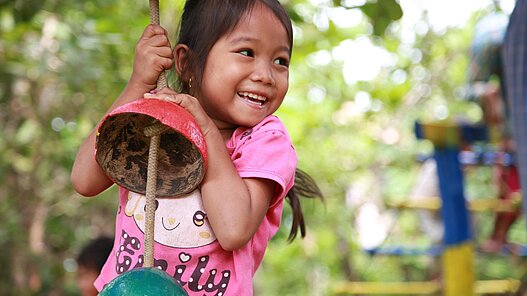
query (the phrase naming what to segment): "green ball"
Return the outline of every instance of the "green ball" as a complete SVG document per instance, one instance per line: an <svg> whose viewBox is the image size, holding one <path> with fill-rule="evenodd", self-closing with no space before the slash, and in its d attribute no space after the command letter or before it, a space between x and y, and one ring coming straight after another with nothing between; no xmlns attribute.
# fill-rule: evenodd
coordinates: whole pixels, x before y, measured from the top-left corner
<svg viewBox="0 0 527 296"><path fill-rule="evenodd" d="M120 295L133 296L186 296L188 295L182 287L167 273L157 268L137 268L124 273L119 276L106 285L99 295L102 296L116 296Z"/></svg>

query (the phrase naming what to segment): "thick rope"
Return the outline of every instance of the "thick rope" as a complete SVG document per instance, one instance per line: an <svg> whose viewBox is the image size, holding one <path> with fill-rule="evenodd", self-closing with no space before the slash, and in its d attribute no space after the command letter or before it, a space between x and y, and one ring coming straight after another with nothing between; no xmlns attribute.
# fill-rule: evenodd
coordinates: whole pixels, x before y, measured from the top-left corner
<svg viewBox="0 0 527 296"><path fill-rule="evenodd" d="M150 126L146 127L144 132L147 137L151 137L150 143L147 173L146 195L145 216L144 254L144 267L154 268L154 243L155 207L155 203L157 187L157 171L158 155L160 136L166 129L166 127L158 121ZM152 24L159 24L159 0L150 0L150 18ZM157 84L157 90L161 89L167 86L165 75L163 71L158 79Z"/></svg>
<svg viewBox="0 0 527 296"><path fill-rule="evenodd" d="M160 24L159 9L159 1L157 0L150 0L150 20L151 24L155 24L158 25ZM165 74L166 73L162 72L159 77L157 83L157 90L159 90L165 87L167 87L167 83Z"/></svg>
<svg viewBox="0 0 527 296"><path fill-rule="evenodd" d="M147 173L146 195L145 224L144 249L144 267L154 267L154 242L155 208L155 203L157 184L157 174L158 154L160 138L161 134L168 129L165 125L158 123L154 123L154 124L146 127L144 131L145 136L151 137L150 144Z"/></svg>
<svg viewBox="0 0 527 296"><path fill-rule="evenodd" d="M156 135L152 137L151 136L148 163L146 192L145 224L144 245L144 267L154 267L154 239L155 205L157 181L157 158L160 139L160 135Z"/></svg>

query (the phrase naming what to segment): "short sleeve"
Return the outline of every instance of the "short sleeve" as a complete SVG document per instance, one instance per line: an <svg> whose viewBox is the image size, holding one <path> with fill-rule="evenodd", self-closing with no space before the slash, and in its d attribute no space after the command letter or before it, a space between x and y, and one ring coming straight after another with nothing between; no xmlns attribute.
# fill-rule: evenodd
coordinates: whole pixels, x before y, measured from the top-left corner
<svg viewBox="0 0 527 296"><path fill-rule="evenodd" d="M273 180L279 185L280 189L278 197L283 197L287 193L294 183L294 178L297 162L297 158L296 153L287 134L280 130L257 130L246 136L244 140L241 144L234 152L232 156L233 162L241 177L244 178L261 178Z"/></svg>

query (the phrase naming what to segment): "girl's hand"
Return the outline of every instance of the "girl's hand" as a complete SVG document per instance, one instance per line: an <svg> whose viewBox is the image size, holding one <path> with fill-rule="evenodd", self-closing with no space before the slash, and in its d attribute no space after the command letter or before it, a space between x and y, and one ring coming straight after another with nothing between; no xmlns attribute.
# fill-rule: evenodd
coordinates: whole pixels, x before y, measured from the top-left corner
<svg viewBox="0 0 527 296"><path fill-rule="evenodd" d="M160 26L152 24L146 27L142 35L136 45L133 70L130 81L139 84L147 89L154 89L161 73L166 70L171 68L173 64L173 56L171 47L166 30Z"/></svg>
<svg viewBox="0 0 527 296"><path fill-rule="evenodd" d="M206 113L201 106L198 100L194 97L190 95L186 94L180 94L173 90L169 88L164 88L159 91L155 93L145 93L144 96L146 98L155 98L169 101L179 105L185 109L192 114L201 128L203 134L206 136L211 129L216 127L210 117Z"/></svg>
<svg viewBox="0 0 527 296"><path fill-rule="evenodd" d="M122 105L141 97L144 93L154 89L161 72L172 67L173 61L172 51L167 36L167 32L161 27L157 25L149 25L144 31L136 46L133 71L130 79L126 87L108 111L109 112ZM78 151L72 170L71 177L71 181L76 191L82 195L87 196L95 196L110 187L114 182L108 177L95 160L94 152L97 132L97 128L94 128L90 134L84 141Z"/></svg>

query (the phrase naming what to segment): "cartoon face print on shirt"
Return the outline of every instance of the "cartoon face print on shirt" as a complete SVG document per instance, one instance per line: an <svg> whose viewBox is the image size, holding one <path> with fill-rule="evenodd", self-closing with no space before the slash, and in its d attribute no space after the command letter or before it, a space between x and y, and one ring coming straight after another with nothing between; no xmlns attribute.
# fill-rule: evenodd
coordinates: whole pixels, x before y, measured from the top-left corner
<svg viewBox="0 0 527 296"><path fill-rule="evenodd" d="M202 204L200 191L196 190L182 197L172 198L156 198L155 224L155 228L154 238L156 242L170 247L187 248L192 248L207 245L217 240L206 218L206 213ZM126 216L133 217L138 227L144 232L145 226L145 215L146 196L130 192L125 210Z"/></svg>

